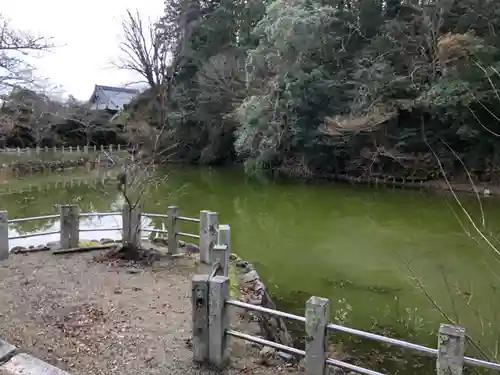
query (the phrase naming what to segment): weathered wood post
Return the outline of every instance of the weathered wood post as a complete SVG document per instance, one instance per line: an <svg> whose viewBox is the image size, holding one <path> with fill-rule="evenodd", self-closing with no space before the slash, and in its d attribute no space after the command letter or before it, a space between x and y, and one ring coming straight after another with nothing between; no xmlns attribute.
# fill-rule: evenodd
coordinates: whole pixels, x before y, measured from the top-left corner
<svg viewBox="0 0 500 375"><path fill-rule="evenodd" d="M131 209L128 204L123 205L122 218L123 225L122 234L122 240L124 244L128 243L132 246L136 247L140 246L141 218L141 213L139 207L135 207Z"/></svg>
<svg viewBox="0 0 500 375"><path fill-rule="evenodd" d="M213 212L204 210L200 212L200 262L207 264L212 264L212 255L213 249L217 242L218 216L216 212Z"/></svg>
<svg viewBox="0 0 500 375"><path fill-rule="evenodd" d="M62 249L76 248L79 244L79 207L76 205L60 205L60 244Z"/></svg>
<svg viewBox="0 0 500 375"><path fill-rule="evenodd" d="M218 231L218 237L217 244L214 246L212 256L212 263L218 262L220 267L220 272L217 274L224 276L228 276L229 259L230 251L230 226L226 224L220 224Z"/></svg>
<svg viewBox="0 0 500 375"><path fill-rule="evenodd" d="M209 363L219 369L223 367L227 360L228 356L226 331L229 327L229 319L228 306L224 303L229 297L229 278L225 276L215 276L209 280L208 316L209 326L208 324L209 336Z"/></svg>
<svg viewBox="0 0 500 375"><path fill-rule="evenodd" d="M313 296L306 301L306 305L305 316L306 320L305 325L306 337L305 352L306 350L305 363L305 371L306 375L323 375L327 373L326 359L327 343L328 336L327 333L327 326L329 319L329 300L324 298Z"/></svg>
<svg viewBox="0 0 500 375"><path fill-rule="evenodd" d="M193 337L192 341L193 351L193 359L195 362L202 363L208 360L209 346L209 336L208 305L209 292L208 275L195 275L192 280L192 327Z"/></svg>
<svg viewBox="0 0 500 375"><path fill-rule="evenodd" d="M8 212L6 211L0 211L0 261L7 259L9 255L9 250L8 229Z"/></svg>
<svg viewBox="0 0 500 375"><path fill-rule="evenodd" d="M463 371L463 367L465 350L465 329L461 326L445 324L441 324L439 329L438 342L438 353L436 367L438 375L462 375Z"/></svg>
<svg viewBox="0 0 500 375"><path fill-rule="evenodd" d="M168 206L168 225L167 229L168 237L168 254L176 254L178 251L178 239L177 235L178 229L178 221L177 217L179 216L179 208L176 206Z"/></svg>

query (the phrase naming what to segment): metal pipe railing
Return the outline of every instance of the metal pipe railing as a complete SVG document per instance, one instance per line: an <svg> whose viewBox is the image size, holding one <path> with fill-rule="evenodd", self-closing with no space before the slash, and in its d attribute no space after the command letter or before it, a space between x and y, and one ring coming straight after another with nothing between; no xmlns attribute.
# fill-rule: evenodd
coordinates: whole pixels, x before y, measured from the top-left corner
<svg viewBox="0 0 500 375"><path fill-rule="evenodd" d="M58 219L62 216L59 214L55 214L51 215L48 215L32 217L11 219L7 220L9 224L26 222L38 220L47 220ZM78 214L78 218L113 216L118 216L123 214L123 212L113 211L108 212L83 212ZM60 229L59 231L55 231L39 233L31 233L13 236L7 239L11 240L48 235L60 233ZM117 228L95 228L79 229L79 232L94 232L114 230L123 230L122 226ZM184 232L176 232L176 236L180 236L197 239L200 239L200 235ZM152 229L147 229L145 228L140 231L151 233L168 234L168 230ZM181 216L178 216L174 219L191 222L200 222L201 219ZM147 217L168 218L168 215L164 214L148 213L141 213L141 215Z"/></svg>
<svg viewBox="0 0 500 375"><path fill-rule="evenodd" d="M330 323L326 325L326 329L350 334L403 348L413 350L426 355L437 357L439 350L401 340L396 339L335 324ZM224 302L227 305L267 314L278 317L290 319L301 322L306 323L305 317L259 306L235 300L228 299ZM290 353L305 356L305 352L285 345L265 340L255 336L228 329L226 334L252 342L258 343L267 346ZM325 361L329 365L339 367L363 374L370 375L382 375L384 374L330 358ZM480 367L500 371L500 363L496 363L484 360L463 356L463 364L475 367Z"/></svg>

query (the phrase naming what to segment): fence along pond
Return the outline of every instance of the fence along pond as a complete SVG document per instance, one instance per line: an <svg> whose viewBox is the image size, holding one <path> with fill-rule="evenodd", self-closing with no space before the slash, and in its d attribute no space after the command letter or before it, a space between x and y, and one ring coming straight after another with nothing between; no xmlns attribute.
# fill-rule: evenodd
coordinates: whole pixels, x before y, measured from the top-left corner
<svg viewBox="0 0 500 375"><path fill-rule="evenodd" d="M27 218L9 219L7 211L0 211L0 261L9 258L9 239L24 238L56 233L60 233L60 244L62 249L78 247L80 231L89 231L122 230L122 239L140 241L140 231L162 234L175 233L168 237L168 253L176 254L180 236L199 239L200 261L209 266L210 273L194 275L192 281L193 361L222 369L228 357L228 338L231 337L267 346L300 357L305 357L305 374L310 375L323 375L327 373L327 367L331 366L366 375L383 375L382 373L327 357L328 332L333 331L343 332L436 357L436 375L462 375L464 365L500 371L500 364L465 356L465 328L455 325L441 324L439 328L437 349L339 325L329 323L329 299L314 296L308 299L305 306L305 317L230 299L229 259L230 251L230 225L219 225L217 213L210 211L200 211L200 218L194 218L179 215L179 208L175 206L168 206L168 214L141 213L138 209L129 210L125 206L122 212L99 212L80 213L77 205L60 205L60 214ZM230 327L229 310L230 306L294 320L305 324L306 337L305 351L235 330ZM60 230L55 232L23 235L8 238L8 223L38 220L45 220L60 218ZM79 219L83 217L123 215L123 228L100 228L80 230ZM168 230L150 229L141 228L140 216L163 218L168 220ZM200 223L199 234L186 233L178 231L179 221Z"/></svg>

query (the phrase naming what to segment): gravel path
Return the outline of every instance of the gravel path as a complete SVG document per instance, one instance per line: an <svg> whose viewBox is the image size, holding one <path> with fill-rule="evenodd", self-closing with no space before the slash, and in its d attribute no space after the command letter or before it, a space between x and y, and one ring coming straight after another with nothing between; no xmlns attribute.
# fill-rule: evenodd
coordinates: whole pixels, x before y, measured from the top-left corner
<svg viewBox="0 0 500 375"><path fill-rule="evenodd" d="M191 337L191 323L190 280L195 268L193 260L183 259L162 261L147 269L118 267L112 264L97 263L93 261L94 253L55 256L41 252L27 255L12 255L9 260L0 264L0 337L27 352L75 375L154 374L212 374L216 372L197 368L192 364L192 354L186 341ZM274 374L280 370L273 368L260 368L252 365L253 360L246 358L247 363L234 364L227 374Z"/></svg>

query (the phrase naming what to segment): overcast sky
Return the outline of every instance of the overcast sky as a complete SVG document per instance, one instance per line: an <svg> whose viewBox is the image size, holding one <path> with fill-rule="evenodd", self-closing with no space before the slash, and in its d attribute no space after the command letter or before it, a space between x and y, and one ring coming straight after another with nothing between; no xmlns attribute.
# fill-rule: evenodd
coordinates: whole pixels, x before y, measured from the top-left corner
<svg viewBox="0 0 500 375"><path fill-rule="evenodd" d="M142 15L156 19L163 14L163 0L85 0L81 1L49 0L0 0L0 12L12 21L12 26L41 35L54 37L55 43L63 46L46 55L34 61L39 69L38 74L48 78L55 84L61 85L67 93L74 95L78 99L87 100L92 93L94 84L111 85L121 85L127 82L137 80L132 74L113 69L110 62L118 57L118 48L121 32L121 23L127 8L138 9Z"/></svg>

